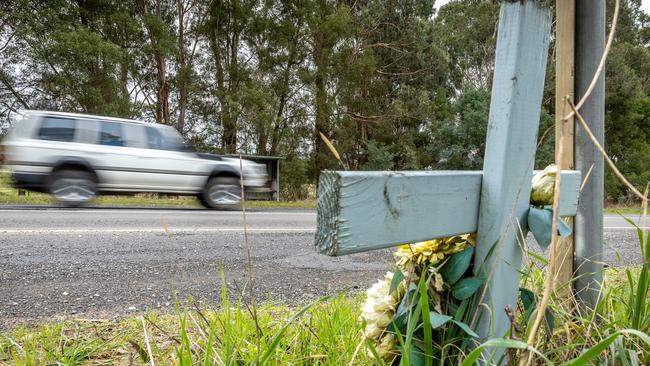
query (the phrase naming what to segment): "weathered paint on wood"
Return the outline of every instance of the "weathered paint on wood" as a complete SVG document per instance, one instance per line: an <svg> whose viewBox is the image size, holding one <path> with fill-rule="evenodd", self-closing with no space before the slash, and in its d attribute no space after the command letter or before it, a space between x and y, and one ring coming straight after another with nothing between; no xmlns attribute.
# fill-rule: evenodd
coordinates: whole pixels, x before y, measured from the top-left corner
<svg viewBox="0 0 650 366"><path fill-rule="evenodd" d="M581 172L574 170L563 170L560 185L560 192L559 215L565 217L572 217L576 215L579 201L581 180Z"/></svg>
<svg viewBox="0 0 650 366"><path fill-rule="evenodd" d="M534 162L536 140L540 116L551 24L551 12L538 1L526 0L513 2L502 2L499 20L496 55L485 157L478 226L475 270L487 278L484 301L490 310L480 307L479 321L476 327L478 334L483 338L504 336L510 325L504 309L508 305L516 308L522 257L522 250L517 241L520 226L525 228L531 185L530 173Z"/></svg>
<svg viewBox="0 0 650 366"><path fill-rule="evenodd" d="M318 226L315 243L320 254L341 255L384 248L400 244L409 243L460 234L477 232L482 175L482 171L423 171L389 172L326 171L320 177L318 197ZM576 214L580 182L580 173L576 171L562 171L560 215L569 217Z"/></svg>
<svg viewBox="0 0 650 366"><path fill-rule="evenodd" d="M377 249L451 235L468 233L476 230L481 178L481 172L468 171L464 172L424 171L400 172L342 172L326 171L321 174L319 183L318 202L318 224L315 243L318 252L330 255L340 255Z"/></svg>

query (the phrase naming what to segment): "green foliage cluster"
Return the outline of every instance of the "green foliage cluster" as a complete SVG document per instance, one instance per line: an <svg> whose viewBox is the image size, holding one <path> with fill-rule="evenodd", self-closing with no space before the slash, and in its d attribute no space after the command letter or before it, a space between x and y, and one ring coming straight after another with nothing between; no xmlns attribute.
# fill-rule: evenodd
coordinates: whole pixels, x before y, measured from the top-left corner
<svg viewBox="0 0 650 366"><path fill-rule="evenodd" d="M478 0L454 0L439 8L433 0L368 1L290 0L147 0L39 1L19 0L0 3L0 129L6 128L21 109L44 109L92 113L148 120L174 125L199 149L227 153L235 152L286 156L285 197L304 198L322 169L340 167L319 137L320 131L333 142L349 169L472 169L481 168L488 117L499 2ZM650 31L648 15L639 9L641 0L623 0L617 36L607 65L606 124L606 146L612 158L636 186L643 187L650 178L650 83L646 76L650 70ZM551 46L536 167L543 167L553 159L554 87L554 52ZM610 201L628 201L629 193L608 174L605 189Z"/></svg>

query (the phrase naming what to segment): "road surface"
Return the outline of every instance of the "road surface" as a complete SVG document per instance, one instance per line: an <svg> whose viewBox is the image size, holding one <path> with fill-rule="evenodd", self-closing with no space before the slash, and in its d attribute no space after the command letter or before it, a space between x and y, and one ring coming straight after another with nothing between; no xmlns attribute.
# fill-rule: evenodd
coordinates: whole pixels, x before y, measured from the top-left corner
<svg viewBox="0 0 650 366"><path fill-rule="evenodd" d="M221 287L219 267L223 268L227 286L234 294L243 291L259 300L300 303L325 295L347 290L354 292L362 291L379 278L390 267L391 254L385 250L334 258L314 254L313 243L316 215L314 210L273 210L247 212L247 219L254 283L253 291L247 290L248 263L244 238L242 212L222 212L197 209L119 209L97 208L75 209L39 208L15 206L0 208L0 328L11 328L18 324L31 324L54 317L111 317L153 309L173 309L175 292L182 302L189 296L201 303L218 306ZM635 232L629 224L616 215L605 215L606 262L610 264L630 264L639 262L639 251Z"/></svg>

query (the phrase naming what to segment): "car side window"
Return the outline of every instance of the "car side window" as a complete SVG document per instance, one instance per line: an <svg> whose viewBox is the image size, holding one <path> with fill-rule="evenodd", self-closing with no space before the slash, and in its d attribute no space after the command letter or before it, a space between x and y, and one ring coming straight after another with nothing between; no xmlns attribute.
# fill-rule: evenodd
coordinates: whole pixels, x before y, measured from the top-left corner
<svg viewBox="0 0 650 366"><path fill-rule="evenodd" d="M68 118L52 117L45 117L42 121L38 134L38 138L44 140L67 142L72 142L74 139L76 123L76 120Z"/></svg>
<svg viewBox="0 0 650 366"><path fill-rule="evenodd" d="M96 144L98 139L99 122L92 120L78 120L77 127L77 133L75 141L81 143Z"/></svg>
<svg viewBox="0 0 650 366"><path fill-rule="evenodd" d="M163 138L159 131L152 127L147 127L146 130L147 134L148 146L151 149L162 149L163 143Z"/></svg>
<svg viewBox="0 0 650 366"><path fill-rule="evenodd" d="M147 143L148 144L144 126L133 124L125 124L122 126L126 140L126 146L136 148L148 148Z"/></svg>
<svg viewBox="0 0 650 366"><path fill-rule="evenodd" d="M126 146L125 139L123 133L122 123L110 122L101 122L100 135L99 145L116 146Z"/></svg>
<svg viewBox="0 0 650 366"><path fill-rule="evenodd" d="M149 148L154 149L160 150L181 151L177 143L176 145L175 141L172 141L158 129L154 127L147 127L147 136L148 140Z"/></svg>

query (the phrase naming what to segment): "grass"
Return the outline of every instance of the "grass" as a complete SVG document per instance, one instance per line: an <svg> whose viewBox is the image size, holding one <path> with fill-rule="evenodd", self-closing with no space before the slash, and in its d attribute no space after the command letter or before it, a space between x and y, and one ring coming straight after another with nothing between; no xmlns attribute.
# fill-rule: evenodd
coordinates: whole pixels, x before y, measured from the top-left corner
<svg viewBox="0 0 650 366"><path fill-rule="evenodd" d="M640 207L636 207L623 205L610 205L610 206L604 208L604 213L609 214L633 215L638 215L642 214L642 211Z"/></svg>
<svg viewBox="0 0 650 366"><path fill-rule="evenodd" d="M360 297L340 296L305 308L298 318L290 319L298 313L296 309L281 305L266 304L258 307L256 318L241 301L231 303L226 299L219 310L199 309L191 305L179 307L176 315L152 312L144 316L148 337L144 336L142 320L136 317L115 321L91 320L63 321L46 324L32 329L20 328L0 338L0 364L32 365L43 364L63 364L67 365L84 364L145 364L150 362L146 344L150 342L151 356L156 365L250 365L255 363L270 365L344 365L354 358L356 365L372 364L365 352L361 351L354 356L356 348L361 340L361 325L356 321L359 311Z"/></svg>
<svg viewBox="0 0 650 366"><path fill-rule="evenodd" d="M115 365L146 364L150 362L147 341L150 345L152 357L155 365L369 365L375 364L369 355L370 349L363 344L361 325L358 321L363 296L350 297L342 295L311 304L301 309L269 302L259 306L255 312L239 298L232 302L224 287L219 309L199 308L191 302L177 306L176 314L151 312L144 315L147 332L145 337L141 318L133 317L117 320L70 320L46 323L32 328L20 327L0 336L0 365L96 364ZM606 296L596 313L581 316L563 311L561 306L554 304L556 326L551 337L542 339L536 346L537 350L556 364L582 355L585 351L624 328L625 297L630 294L625 269L608 269L605 274ZM648 347L629 334L610 343L598 356L599 364L627 364L617 361L621 353L634 350L648 361ZM526 276L524 280L538 281L542 277L537 268L534 275ZM641 268L632 268L636 276ZM512 347L517 343L515 339L508 344Z"/></svg>
<svg viewBox="0 0 650 366"><path fill-rule="evenodd" d="M113 195L99 196L92 201L89 205L112 206L166 207L191 208L197 208L202 207L195 197L187 196L181 196L170 198L164 197L154 194L138 194L134 195ZM0 173L0 204L12 204L55 205L57 204L56 200L50 195L36 192L26 192L25 195L19 195L17 190L11 187L9 175L5 173ZM246 207L251 209L266 208L299 208L314 209L316 206L316 200L294 201L255 201L246 201Z"/></svg>

